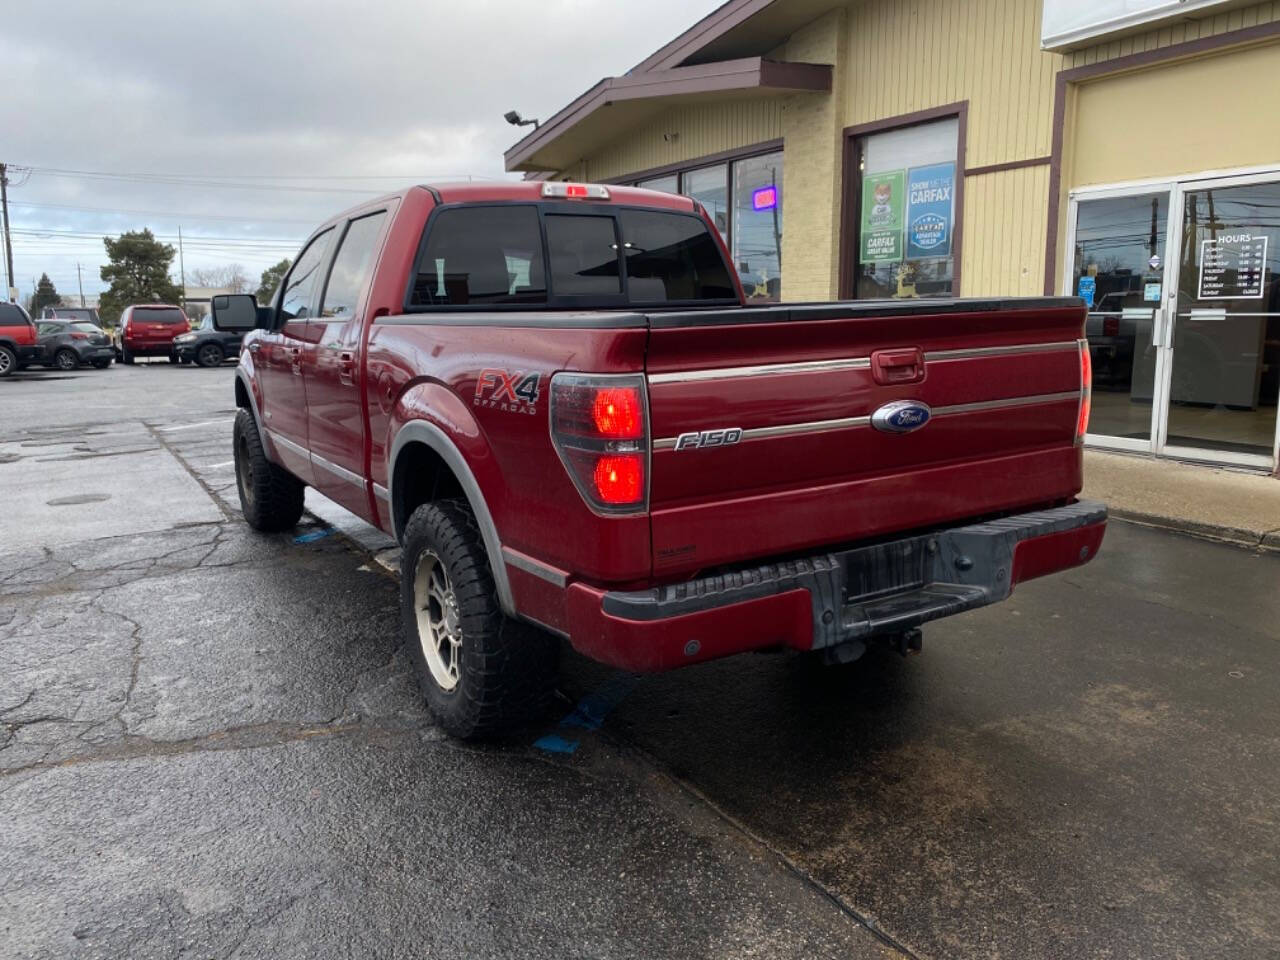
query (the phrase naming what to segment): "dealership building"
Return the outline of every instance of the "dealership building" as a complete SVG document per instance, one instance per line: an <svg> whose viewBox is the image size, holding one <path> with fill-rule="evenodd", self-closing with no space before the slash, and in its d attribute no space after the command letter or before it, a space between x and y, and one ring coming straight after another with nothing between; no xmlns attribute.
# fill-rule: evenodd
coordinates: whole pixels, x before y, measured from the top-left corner
<svg viewBox="0 0 1280 960"><path fill-rule="evenodd" d="M506 151L506 169L549 178L633 184L690 195L704 205L723 235L748 297L753 301L1068 294L1084 297L1096 378L1089 442L1099 447L1277 470L1280 371L1280 4L1198 0L731 0L640 63L596 84Z"/></svg>

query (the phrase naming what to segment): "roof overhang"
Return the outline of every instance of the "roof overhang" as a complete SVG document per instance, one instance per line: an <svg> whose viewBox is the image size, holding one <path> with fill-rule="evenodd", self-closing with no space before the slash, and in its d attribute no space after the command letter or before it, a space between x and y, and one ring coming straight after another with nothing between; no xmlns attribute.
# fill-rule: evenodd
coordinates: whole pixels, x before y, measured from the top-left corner
<svg viewBox="0 0 1280 960"><path fill-rule="evenodd" d="M504 156L507 171L564 169L610 140L667 107L677 104L801 92L830 92L832 83L831 65L772 61L759 56L636 73L602 80L538 128L508 149Z"/></svg>

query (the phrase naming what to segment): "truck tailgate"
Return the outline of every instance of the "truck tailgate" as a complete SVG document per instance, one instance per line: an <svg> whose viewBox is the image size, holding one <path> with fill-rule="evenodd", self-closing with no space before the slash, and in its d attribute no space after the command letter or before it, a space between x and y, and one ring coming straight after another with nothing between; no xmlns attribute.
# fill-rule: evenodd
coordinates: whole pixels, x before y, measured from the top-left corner
<svg viewBox="0 0 1280 960"><path fill-rule="evenodd" d="M1083 379L1079 346L1086 310L1077 299L863 302L651 314L647 368L653 449L650 496L655 575L672 576L746 559L787 553L1061 501L1075 495L1081 487L1081 450L1075 439ZM918 408L905 417L906 432L886 432L888 413L872 416L894 400L924 403L930 411L922 425Z"/></svg>

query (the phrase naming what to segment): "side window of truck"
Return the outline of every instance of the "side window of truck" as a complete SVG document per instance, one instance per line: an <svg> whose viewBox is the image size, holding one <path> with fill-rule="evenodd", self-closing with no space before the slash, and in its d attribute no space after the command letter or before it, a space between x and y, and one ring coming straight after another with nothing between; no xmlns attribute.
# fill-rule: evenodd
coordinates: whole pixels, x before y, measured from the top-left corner
<svg viewBox="0 0 1280 960"><path fill-rule="evenodd" d="M313 239L300 255L284 283L277 323L281 324L290 319L304 319L310 315L317 281L333 232L332 227Z"/></svg>
<svg viewBox="0 0 1280 960"><path fill-rule="evenodd" d="M537 304L546 302L545 272L541 255L541 238L537 210L531 205L463 207L441 210L432 217L410 300L411 305Z"/></svg>
<svg viewBox="0 0 1280 960"><path fill-rule="evenodd" d="M377 241L387 213L379 212L351 221L341 242L333 263L322 299L320 314L322 318L348 319L355 315L359 305L359 299L372 268Z"/></svg>
<svg viewBox="0 0 1280 960"><path fill-rule="evenodd" d="M623 209L619 214L619 224L622 235L630 301L638 303L655 303L677 301L735 300L736 292L720 250L703 220L693 216L641 210Z"/></svg>

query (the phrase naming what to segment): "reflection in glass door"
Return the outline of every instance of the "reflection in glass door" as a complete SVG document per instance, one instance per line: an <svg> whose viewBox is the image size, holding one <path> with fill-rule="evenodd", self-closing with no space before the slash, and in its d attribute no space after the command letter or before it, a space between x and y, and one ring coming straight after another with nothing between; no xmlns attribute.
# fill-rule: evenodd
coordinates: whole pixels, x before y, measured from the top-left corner
<svg viewBox="0 0 1280 960"><path fill-rule="evenodd" d="M1156 192L1106 195L1073 203L1071 294L1081 296L1089 306L1086 330L1093 367L1093 406L1088 430L1091 440L1106 445L1149 450L1151 446L1160 324L1166 269L1166 239L1171 195L1168 189Z"/></svg>
<svg viewBox="0 0 1280 960"><path fill-rule="evenodd" d="M1242 182L1236 180L1188 184L1181 189L1181 230L1164 449L1192 456L1195 449L1222 454L1272 458L1276 437L1277 399L1280 395L1280 278L1280 182Z"/></svg>

